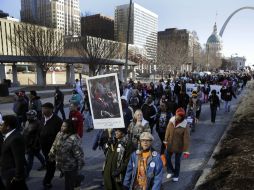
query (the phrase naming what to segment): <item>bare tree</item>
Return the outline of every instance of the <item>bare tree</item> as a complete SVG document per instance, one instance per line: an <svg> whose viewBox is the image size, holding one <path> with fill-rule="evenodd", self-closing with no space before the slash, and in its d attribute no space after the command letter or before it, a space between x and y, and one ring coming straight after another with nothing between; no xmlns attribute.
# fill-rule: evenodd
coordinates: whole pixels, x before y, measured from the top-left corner
<svg viewBox="0 0 254 190"><path fill-rule="evenodd" d="M41 69L42 75L42 85L45 86L46 84L46 75L49 68L54 66L54 62L53 60L55 56L61 56L64 50L63 34L55 29L51 28L42 27L34 25L26 24L21 24L14 27L14 33L8 37L8 39L12 45L18 48L23 55L30 56L32 61L36 62L37 66Z"/></svg>
<svg viewBox="0 0 254 190"><path fill-rule="evenodd" d="M121 52L123 51L123 44L121 43L109 40L105 40L105 39L88 36L84 37L80 37L77 44L77 49L80 55L81 56L87 59L88 59L89 65L89 74L90 76L94 76L98 74L101 69L105 68L105 64L109 62L109 59L118 58L121 56Z"/></svg>
<svg viewBox="0 0 254 190"><path fill-rule="evenodd" d="M189 60L188 51L188 46L186 43L179 41L174 40L169 43L165 42L161 42L158 47L158 59L157 70L167 72L174 72L174 73L178 72L183 64L187 64Z"/></svg>

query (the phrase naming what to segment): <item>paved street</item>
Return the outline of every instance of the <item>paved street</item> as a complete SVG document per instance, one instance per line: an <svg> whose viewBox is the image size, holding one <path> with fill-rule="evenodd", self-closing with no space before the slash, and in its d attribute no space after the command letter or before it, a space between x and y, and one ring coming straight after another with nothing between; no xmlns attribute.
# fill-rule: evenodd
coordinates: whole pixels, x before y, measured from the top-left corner
<svg viewBox="0 0 254 190"><path fill-rule="evenodd" d="M218 113L215 125L211 124L210 119L210 112L208 104L204 104L202 108L201 118L197 127L196 132L191 135L191 150L190 148L191 155L189 159L182 161L180 177L178 183L174 183L171 181L165 178L166 173L164 174L164 178L163 189L185 190L189 189L193 189L193 186L197 180L197 178L200 174L204 165L205 165L209 158L215 146L219 140L223 133L225 129L228 125L232 117L236 107L237 102L239 101L240 97L237 98L239 99L233 100L231 113L224 113L224 110L222 108ZM85 160L86 164L82 172L85 176L84 185L83 183L82 189L87 190L93 189L99 190L104 188L101 186L102 178L101 171L104 158L103 152L99 150L95 151L92 150L92 146L94 138L98 130L94 130L89 133L85 132L83 139L83 144L85 155ZM42 189L42 179L44 175L44 171L39 172L35 169L39 167L38 160L35 159L33 170L28 181L29 189L34 190L38 190ZM55 172L55 177L52 183L53 185L53 190L64 189L64 180L59 178L59 173ZM11 113L12 104L0 104L0 110L4 113ZM159 140L156 132L154 130L153 135L155 136L155 140L156 144L154 144L155 148L160 147ZM46 99L42 99L42 103L48 101L52 102L53 100L51 97ZM66 114L69 115L68 106L65 109ZM69 98L70 97L66 96L65 97L66 104ZM220 106L223 108L223 105Z"/></svg>

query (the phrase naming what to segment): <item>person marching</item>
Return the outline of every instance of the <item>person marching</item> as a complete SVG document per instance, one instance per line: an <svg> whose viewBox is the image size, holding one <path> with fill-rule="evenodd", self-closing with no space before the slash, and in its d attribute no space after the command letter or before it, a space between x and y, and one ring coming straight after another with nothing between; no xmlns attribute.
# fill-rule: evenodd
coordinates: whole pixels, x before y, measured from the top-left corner
<svg viewBox="0 0 254 190"><path fill-rule="evenodd" d="M64 95L62 91L61 91L59 87L57 87L55 88L54 101L54 108L55 108L54 112L57 116L59 111L60 111L62 115L62 119L65 120L66 118L64 110Z"/></svg>
<svg viewBox="0 0 254 190"><path fill-rule="evenodd" d="M45 159L46 163L46 172L43 181L43 185L45 189L49 188L53 187L52 186L51 182L54 176L56 164L55 161L53 161L49 160L48 153L49 153L56 136L60 130L61 128L62 122L61 118L54 114L53 109L54 111L54 107L52 103L47 102L42 105L42 112L43 116L42 123L43 121L43 126L40 133L40 141L41 149Z"/></svg>
<svg viewBox="0 0 254 190"><path fill-rule="evenodd" d="M131 157L128 164L123 184L123 189L130 190L146 190L150 189L157 190L161 189L162 180L163 172L163 164L159 153L156 152L151 150L151 146L154 139L154 137L148 132L143 132L140 136L141 146L142 150L140 153L136 151L137 152L132 153Z"/></svg>
<svg viewBox="0 0 254 190"><path fill-rule="evenodd" d="M220 107L220 101L218 95L216 95L216 90L212 90L211 94L208 99L210 103L211 115L211 122L214 123L215 123L217 108Z"/></svg>
<svg viewBox="0 0 254 190"><path fill-rule="evenodd" d="M36 91L32 90L31 92L30 90L30 96L29 109L36 110L37 114L38 121L39 120L43 119L42 118L42 103L40 97L38 96Z"/></svg>
<svg viewBox="0 0 254 190"><path fill-rule="evenodd" d="M108 151L107 151L105 164L103 176L104 176L104 188L107 190L121 190L123 181L130 156L133 150L132 146L131 141L128 140L128 136L126 134L126 129L124 128L118 128L116 129L115 130L115 139L112 139L111 143L109 140L108 145Z"/></svg>
<svg viewBox="0 0 254 190"><path fill-rule="evenodd" d="M134 114L134 116L133 120L130 124L128 128L128 132L129 138L132 142L135 149L140 149L139 138L142 132L151 132L151 130L148 121L147 121L143 118L143 114L141 110L138 109Z"/></svg>
<svg viewBox="0 0 254 190"><path fill-rule="evenodd" d="M192 102L194 110L195 110L195 116L197 120L199 120L202 106L202 103L200 99L197 91L193 91L192 93L192 97L190 98L190 102Z"/></svg>
<svg viewBox="0 0 254 190"><path fill-rule="evenodd" d="M166 144L167 152L166 156L167 160L167 178L171 178L173 175L173 182L177 182L179 178L180 168L181 158L182 154L184 154L184 158L188 158L190 153L189 154L190 135L189 128L187 124L187 122L185 118L185 112L183 108L178 108L176 111L176 115L170 119L170 120L167 127L164 142L165 146ZM175 165L174 167L171 160L173 155L173 153L175 156Z"/></svg>
<svg viewBox="0 0 254 190"><path fill-rule="evenodd" d="M45 160L43 156L40 152L41 146L40 148L40 144L39 137L42 125L40 121L38 120L37 119L37 112L34 110L30 110L26 113L27 117L27 122L24 129L23 134L25 141L26 150L27 158L27 169L26 167L27 172L27 176L28 178L33 165L34 155L40 161L41 165L41 167L36 170L40 171L46 168L45 161Z"/></svg>
<svg viewBox="0 0 254 190"><path fill-rule="evenodd" d="M26 175L25 174L25 163L26 165L25 156L25 144L23 136L21 135L19 129L18 131L18 126L19 126L17 118L13 115L5 115L2 119L3 121L0 126L0 135L4 135L3 140L1 147L1 172L0 170L2 180L3 180L5 187L6 190L28 190L25 180Z"/></svg>
<svg viewBox="0 0 254 190"><path fill-rule="evenodd" d="M166 103L162 103L161 105L160 103L160 108L158 114L157 113L156 126L156 130L161 141L161 152L159 153L164 154L165 150L165 146L164 146L163 142L165 135L168 122L172 115L170 112L167 112L167 108L165 104Z"/></svg>
<svg viewBox="0 0 254 190"><path fill-rule="evenodd" d="M78 105L74 103L71 103L70 106L69 120L70 118L72 121L77 134L78 134L81 139L82 139L83 135L83 117L79 110L78 109Z"/></svg>
<svg viewBox="0 0 254 190"><path fill-rule="evenodd" d="M56 161L57 167L60 171L64 173L65 179L65 190L74 190L74 188L80 186L81 181L84 177L83 176L78 174L78 173L82 168L84 165L84 154L83 150L81 146L81 140L77 133L76 135L76 130L73 124L72 120L69 119L64 121L61 127L61 131L59 132L58 133L50 150L49 155L49 159L52 161Z"/></svg>

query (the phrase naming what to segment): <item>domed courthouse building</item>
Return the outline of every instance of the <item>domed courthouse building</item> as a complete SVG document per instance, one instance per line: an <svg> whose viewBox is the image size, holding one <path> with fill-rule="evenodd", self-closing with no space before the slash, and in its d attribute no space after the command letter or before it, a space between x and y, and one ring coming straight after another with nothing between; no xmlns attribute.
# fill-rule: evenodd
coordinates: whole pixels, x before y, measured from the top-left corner
<svg viewBox="0 0 254 190"><path fill-rule="evenodd" d="M207 41L206 46L207 51L209 51L209 53L216 53L216 55L220 55L221 56L222 44L221 37L218 35L217 28L216 22L214 25L212 34L210 35Z"/></svg>
<svg viewBox="0 0 254 190"><path fill-rule="evenodd" d="M207 63L207 68L218 67L221 65L221 60L220 62L222 55L222 42L221 37L218 35L217 28L216 22L213 27L213 31L211 35L209 37L206 44Z"/></svg>

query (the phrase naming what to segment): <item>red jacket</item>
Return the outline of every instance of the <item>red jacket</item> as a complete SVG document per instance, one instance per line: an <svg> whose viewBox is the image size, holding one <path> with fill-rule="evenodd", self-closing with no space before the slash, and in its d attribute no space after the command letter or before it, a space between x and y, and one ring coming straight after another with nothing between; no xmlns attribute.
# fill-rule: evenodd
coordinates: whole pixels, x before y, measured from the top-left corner
<svg viewBox="0 0 254 190"><path fill-rule="evenodd" d="M78 111L71 111L69 115L69 119L71 119L72 120L77 133L80 137L81 139L83 135L83 118L82 114Z"/></svg>

